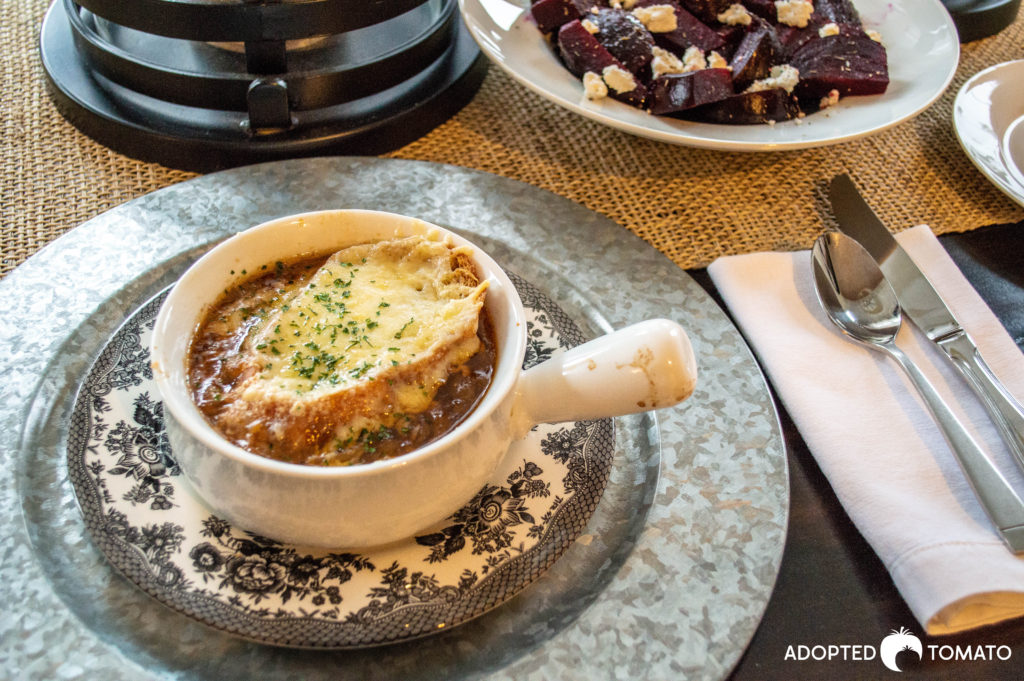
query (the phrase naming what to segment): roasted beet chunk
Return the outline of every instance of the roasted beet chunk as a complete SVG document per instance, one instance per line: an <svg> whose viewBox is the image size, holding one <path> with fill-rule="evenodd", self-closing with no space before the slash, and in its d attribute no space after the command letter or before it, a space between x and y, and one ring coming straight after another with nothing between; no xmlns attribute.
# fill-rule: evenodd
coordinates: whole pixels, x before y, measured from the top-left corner
<svg viewBox="0 0 1024 681"><path fill-rule="evenodd" d="M606 5L603 0L572 0L573 4L577 7L581 17L596 8L598 9Z"/></svg>
<svg viewBox="0 0 1024 681"><path fill-rule="evenodd" d="M720 50L726 42L719 33L702 22L695 16L673 1L665 2L649 1L645 4L669 4L675 9L677 28L673 31L654 34L655 41L662 47L678 54L683 54L688 47L695 46L705 52L713 50Z"/></svg>
<svg viewBox="0 0 1024 681"><path fill-rule="evenodd" d="M780 87L754 92L740 93L719 101L692 110L686 114L687 118L706 122L726 124L761 124L771 122L790 120L800 115L800 108L795 97Z"/></svg>
<svg viewBox="0 0 1024 681"><path fill-rule="evenodd" d="M777 21L777 11L773 0L743 0L740 4L746 7L750 12L759 16L773 23Z"/></svg>
<svg viewBox="0 0 1024 681"><path fill-rule="evenodd" d="M582 78L584 73L589 72L601 73L604 68L613 65L621 65L607 49L599 43L595 36L585 29L579 20L574 20L564 25L559 29L557 41L560 54L567 68L576 76Z"/></svg>
<svg viewBox="0 0 1024 681"><path fill-rule="evenodd" d="M784 26L775 29L783 48L784 62L789 60L808 43L822 38L821 31L823 27L834 22L822 22L812 17L812 20L806 28L799 28ZM843 35L854 35L867 36L860 25L854 24L836 24L834 29Z"/></svg>
<svg viewBox="0 0 1024 681"><path fill-rule="evenodd" d="M822 23L829 23L861 25L861 20L858 12L850 0L817 0L814 2L815 8L815 16L819 17Z"/></svg>
<svg viewBox="0 0 1024 681"><path fill-rule="evenodd" d="M718 49L719 53L726 57L731 56L742 39L746 32L744 27L739 25L733 26L724 25L715 28L716 33L722 38L724 45Z"/></svg>
<svg viewBox="0 0 1024 681"><path fill-rule="evenodd" d="M553 32L568 22L582 17L590 13L591 9L601 6L601 0L535 0L531 6L531 13L540 30L545 33Z"/></svg>
<svg viewBox="0 0 1024 681"><path fill-rule="evenodd" d="M729 69L711 68L679 74L669 74L655 79L651 84L648 97L649 110L654 114L673 114L724 99L734 93Z"/></svg>
<svg viewBox="0 0 1024 681"><path fill-rule="evenodd" d="M787 60L808 42L819 39L819 34L820 26L816 23L812 23L804 28L800 28L788 26L776 26L776 34L782 47L783 54Z"/></svg>
<svg viewBox="0 0 1024 681"><path fill-rule="evenodd" d="M587 72L603 75L606 69L618 69L631 78L629 71L585 28L578 19L561 26L558 32L558 45L560 54L567 68L577 77L583 78ZM634 79L635 87L631 89L617 89L609 84L608 95L635 106L643 105L645 90L641 84Z"/></svg>
<svg viewBox="0 0 1024 681"><path fill-rule="evenodd" d="M717 16L728 8L735 0L681 0L681 4L691 13L706 23L713 23L717 21Z"/></svg>
<svg viewBox="0 0 1024 681"><path fill-rule="evenodd" d="M531 13L539 29L544 33L549 33L556 30L563 25L581 16L580 12L572 0L538 0L531 5Z"/></svg>
<svg viewBox="0 0 1024 681"><path fill-rule="evenodd" d="M620 9L602 9L596 14L590 14L587 18L597 25L600 30L595 36L600 43L630 71L635 74L640 74L649 64L652 58L653 38L651 34L638 19L631 14Z"/></svg>
<svg viewBox="0 0 1024 681"><path fill-rule="evenodd" d="M881 94L886 91L889 80L885 47L863 34L841 34L809 41L794 54L791 63L801 74L795 93L802 100L816 100L826 96L832 89L837 90L840 96Z"/></svg>
<svg viewBox="0 0 1024 681"><path fill-rule="evenodd" d="M730 63L735 85L738 90L744 89L756 80L767 76L772 66L776 64L781 51L781 46L775 33L774 27L762 20L756 20L738 45Z"/></svg>

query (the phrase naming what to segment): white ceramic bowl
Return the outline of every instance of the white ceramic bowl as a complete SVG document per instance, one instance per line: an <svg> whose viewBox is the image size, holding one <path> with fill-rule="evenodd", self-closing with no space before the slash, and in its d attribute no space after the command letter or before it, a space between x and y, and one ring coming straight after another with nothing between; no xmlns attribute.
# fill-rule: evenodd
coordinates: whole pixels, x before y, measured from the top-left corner
<svg viewBox="0 0 1024 681"><path fill-rule="evenodd" d="M696 364L686 333L674 322L656 320L635 325L588 343L524 372L522 366L526 343L526 324L522 304L510 279L487 254L458 235L418 219L374 211L342 210L301 214L273 220L235 235L204 255L176 282L157 318L150 349L155 381L161 396L172 453L189 481L211 510L244 529L288 543L332 547L360 547L387 543L408 537L445 518L466 502L484 485L513 439L524 436L535 423L604 417L670 406L687 398L695 386ZM485 303L497 333L498 359L491 386L473 412L453 431L411 453L392 459L348 467L316 467L281 462L253 454L227 441L214 430L193 402L187 384L186 360L191 336L219 295L245 271L256 272L261 265L339 250L346 246L415 234L437 234L472 248L479 273L490 283Z"/></svg>

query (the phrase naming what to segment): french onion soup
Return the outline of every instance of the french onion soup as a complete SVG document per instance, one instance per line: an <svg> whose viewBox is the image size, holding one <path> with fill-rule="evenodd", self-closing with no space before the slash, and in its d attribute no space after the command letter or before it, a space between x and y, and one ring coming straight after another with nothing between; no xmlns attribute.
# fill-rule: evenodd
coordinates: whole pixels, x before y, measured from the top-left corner
<svg viewBox="0 0 1024 681"><path fill-rule="evenodd" d="M419 235L348 247L335 253L292 262L269 263L256 273L239 272L239 283L226 290L201 322L191 342L187 369L192 397L212 426L231 442L251 452L281 461L314 465L352 465L402 455L442 436L464 419L488 389L496 360L496 342L484 305L487 283L479 278L468 249Z"/></svg>

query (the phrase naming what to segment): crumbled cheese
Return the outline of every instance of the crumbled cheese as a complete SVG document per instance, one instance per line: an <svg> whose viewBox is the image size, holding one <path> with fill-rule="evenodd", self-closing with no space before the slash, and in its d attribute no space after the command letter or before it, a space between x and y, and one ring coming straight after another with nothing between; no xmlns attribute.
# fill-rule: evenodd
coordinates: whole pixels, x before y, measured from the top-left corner
<svg viewBox="0 0 1024 681"><path fill-rule="evenodd" d="M726 59L716 51L712 51L708 54L707 61L708 68L720 68L731 69L731 67Z"/></svg>
<svg viewBox="0 0 1024 681"><path fill-rule="evenodd" d="M826 97L821 98L820 103L820 108L823 109L831 107L836 105L840 98L840 92L836 89L832 89Z"/></svg>
<svg viewBox="0 0 1024 681"><path fill-rule="evenodd" d="M632 10L635 6L638 0L610 0L609 6L613 8L618 9Z"/></svg>
<svg viewBox="0 0 1024 681"><path fill-rule="evenodd" d="M826 24L819 28L818 35L822 38L839 35L840 31L838 26L835 22L831 22Z"/></svg>
<svg viewBox="0 0 1024 681"><path fill-rule="evenodd" d="M653 58L651 62L652 74L652 78L656 78L665 74L682 73L686 70L682 61L673 53L660 47L654 46L652 49Z"/></svg>
<svg viewBox="0 0 1024 681"><path fill-rule="evenodd" d="M769 77L755 81L744 92L755 92L777 88L781 88L791 93L799 80L799 71L795 68L787 64L788 65L772 66Z"/></svg>
<svg viewBox="0 0 1024 681"><path fill-rule="evenodd" d="M882 43L882 38L881 34L877 31L873 29L866 31L867 36L871 39L879 43Z"/></svg>
<svg viewBox="0 0 1024 681"><path fill-rule="evenodd" d="M742 4L734 3L728 7L725 11L717 15L717 20L721 23L727 25L739 25L748 26L752 23L752 18L749 12Z"/></svg>
<svg viewBox="0 0 1024 681"><path fill-rule="evenodd" d="M594 22L587 18L581 19L581 24L588 33L592 34L596 34L600 32L600 28Z"/></svg>
<svg viewBox="0 0 1024 681"><path fill-rule="evenodd" d="M583 84L586 97L591 100L598 100L607 97L608 93L608 89L601 76L597 73L587 71L583 76Z"/></svg>
<svg viewBox="0 0 1024 681"><path fill-rule="evenodd" d="M630 72L617 65L611 65L604 68L602 72L602 76L606 85L617 93L623 93L633 91L637 86L636 80Z"/></svg>
<svg viewBox="0 0 1024 681"><path fill-rule="evenodd" d="M704 54L702 50L695 46L690 46L685 52L683 56L684 72L701 70L707 68L707 62Z"/></svg>
<svg viewBox="0 0 1024 681"><path fill-rule="evenodd" d="M774 4L776 8L778 21L779 23L800 28L806 27L813 12L813 4L808 0L776 0Z"/></svg>
<svg viewBox="0 0 1024 681"><path fill-rule="evenodd" d="M677 28L677 20L674 8L670 5L652 5L643 7L639 7L632 10L632 15L636 18L652 33L665 33L673 31Z"/></svg>

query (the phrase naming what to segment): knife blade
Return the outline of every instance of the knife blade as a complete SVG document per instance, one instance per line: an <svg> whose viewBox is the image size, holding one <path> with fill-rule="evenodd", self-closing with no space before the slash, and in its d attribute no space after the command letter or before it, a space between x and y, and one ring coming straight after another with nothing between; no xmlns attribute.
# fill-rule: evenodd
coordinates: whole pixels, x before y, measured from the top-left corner
<svg viewBox="0 0 1024 681"><path fill-rule="evenodd" d="M1020 466L1024 469L1024 408L1007 390L985 362L973 340L959 322L922 272L866 202L849 176L841 173L832 179L829 189L829 197L840 231L860 242L878 263L893 286L905 315L934 343L940 348L980 399Z"/></svg>

